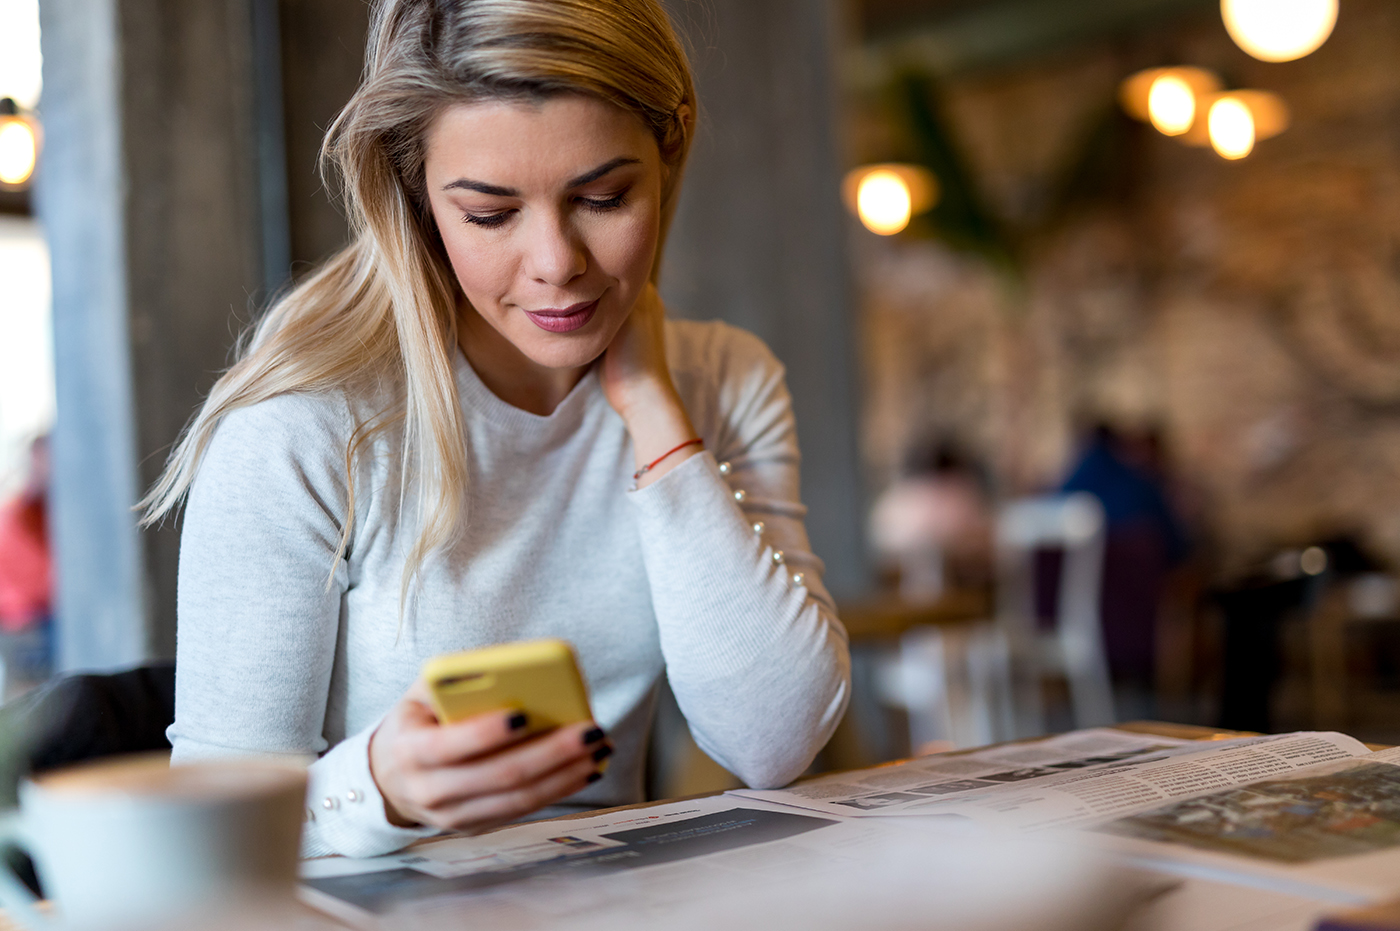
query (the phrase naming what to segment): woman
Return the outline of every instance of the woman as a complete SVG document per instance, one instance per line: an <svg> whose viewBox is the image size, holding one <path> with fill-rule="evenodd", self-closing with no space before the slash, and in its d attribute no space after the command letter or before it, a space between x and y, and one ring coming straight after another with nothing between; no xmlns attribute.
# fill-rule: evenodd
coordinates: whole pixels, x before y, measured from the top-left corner
<svg viewBox="0 0 1400 931"><path fill-rule="evenodd" d="M148 521L168 513L188 491L180 561L177 714L170 732L176 762L245 753L313 756L304 853L381 854L441 829L473 831L522 817L638 801L655 685L666 674L700 746L749 785L782 785L806 768L843 713L850 678L846 644L803 530L793 420L780 366L756 338L720 324L667 322L652 282L693 129L695 105L686 59L655 0L388 0L374 7L365 80L329 132L324 155L342 174L354 241L274 305L197 415L148 501ZM523 741L519 716L503 712L439 727L415 678L424 659L442 652L551 635L575 644L598 721Z"/></svg>

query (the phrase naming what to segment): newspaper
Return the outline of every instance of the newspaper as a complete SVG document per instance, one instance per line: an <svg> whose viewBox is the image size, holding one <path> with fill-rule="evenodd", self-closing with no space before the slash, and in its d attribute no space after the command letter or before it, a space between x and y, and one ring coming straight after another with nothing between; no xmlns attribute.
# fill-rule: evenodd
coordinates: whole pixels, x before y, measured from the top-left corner
<svg viewBox="0 0 1400 931"><path fill-rule="evenodd" d="M307 902L359 928L428 929L474 927L526 931L566 927L579 931L707 931L715 927L746 931L792 926L818 931L900 926L901 916L935 914L949 931L991 931L1004 927L1092 927L1160 890L1163 882L1113 868L1101 852L1054 836L1007 836L968 825L919 820L832 818L754 800L718 796L584 817L523 824L480 837L455 837L421 844L399 854L369 859L330 858L302 863L302 893ZM1018 875L1017 889L1007 891L1004 880L1008 868Z"/></svg>
<svg viewBox="0 0 1400 931"><path fill-rule="evenodd" d="M954 817L1018 829L1083 826L1160 807L1164 803L1281 776L1311 765L1371 755L1364 744L1339 733L1308 732L1203 743L1129 734L1105 729L1082 731L1040 741L959 754L941 754L874 769L820 778L781 790L735 790L730 794L784 804L821 814L872 817L920 815Z"/></svg>

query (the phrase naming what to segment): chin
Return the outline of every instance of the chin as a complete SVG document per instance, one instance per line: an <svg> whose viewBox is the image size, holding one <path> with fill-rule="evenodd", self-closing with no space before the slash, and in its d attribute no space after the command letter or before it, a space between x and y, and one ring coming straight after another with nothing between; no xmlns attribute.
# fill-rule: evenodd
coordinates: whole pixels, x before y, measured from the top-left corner
<svg viewBox="0 0 1400 931"><path fill-rule="evenodd" d="M526 343L517 343L517 348L535 364L552 369L573 369L593 364L606 350L610 340L594 336L555 336L541 340L537 336Z"/></svg>

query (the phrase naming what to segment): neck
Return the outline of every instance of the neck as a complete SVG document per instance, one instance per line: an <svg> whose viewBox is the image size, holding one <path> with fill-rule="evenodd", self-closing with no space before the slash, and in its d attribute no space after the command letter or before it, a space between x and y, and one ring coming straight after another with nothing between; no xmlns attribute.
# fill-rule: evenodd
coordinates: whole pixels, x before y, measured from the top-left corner
<svg viewBox="0 0 1400 931"><path fill-rule="evenodd" d="M588 371L589 366L565 369L555 369L542 366L528 358L469 306L464 306L458 317L458 342L468 362L486 387L505 403L533 414L547 416L552 413Z"/></svg>

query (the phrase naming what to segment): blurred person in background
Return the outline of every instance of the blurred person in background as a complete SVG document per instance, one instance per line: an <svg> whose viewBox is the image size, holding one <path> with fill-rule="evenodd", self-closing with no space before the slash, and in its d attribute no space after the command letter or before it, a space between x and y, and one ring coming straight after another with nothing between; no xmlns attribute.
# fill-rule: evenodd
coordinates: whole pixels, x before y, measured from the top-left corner
<svg viewBox="0 0 1400 931"><path fill-rule="evenodd" d="M34 440L30 447L25 481L18 493L0 508L0 636L0 652L5 656L6 674L11 686L41 679L48 674L52 661L52 568L47 527L47 493L49 481L49 455L47 436Z"/></svg>
<svg viewBox="0 0 1400 931"><path fill-rule="evenodd" d="M905 475L891 484L876 501L870 516L870 536L879 556L897 571L899 596L909 602L934 602L950 587L986 585L991 575L991 512L983 474L971 461L944 442L917 447L906 463Z"/></svg>
<svg viewBox="0 0 1400 931"><path fill-rule="evenodd" d="M1099 498L1107 520L1101 607L1106 653L1121 701L1139 697L1144 707L1122 709L1136 716L1149 713L1155 676L1157 625L1161 604L1172 571L1186 560L1191 546L1171 497L1163 446L1157 430L1124 431L1100 422L1090 432L1077 462L1059 489L1063 492L1088 492Z"/></svg>

